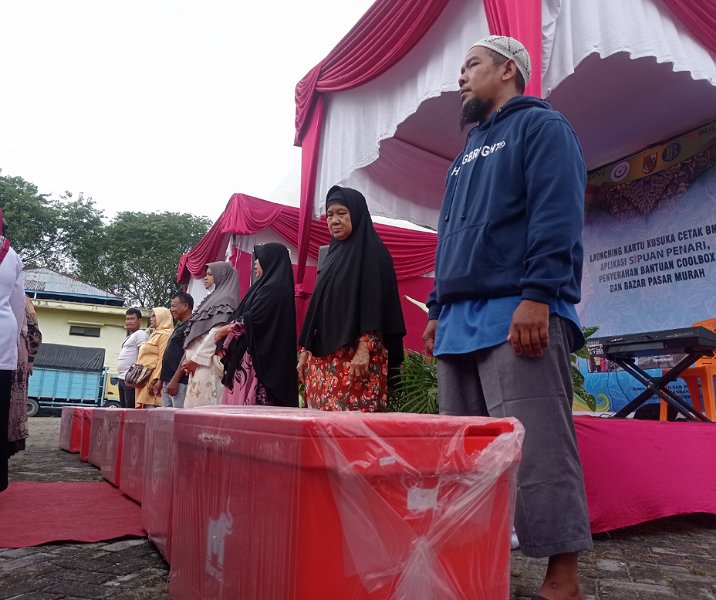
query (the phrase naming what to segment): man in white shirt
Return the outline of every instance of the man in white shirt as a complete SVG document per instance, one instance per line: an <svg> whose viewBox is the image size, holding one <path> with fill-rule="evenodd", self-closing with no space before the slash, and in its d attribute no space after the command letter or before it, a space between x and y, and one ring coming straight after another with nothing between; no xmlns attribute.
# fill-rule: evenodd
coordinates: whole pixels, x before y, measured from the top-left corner
<svg viewBox="0 0 716 600"><path fill-rule="evenodd" d="M124 379L128 370L137 360L140 345L148 339L147 332L141 329L141 321L142 317L140 309L135 308L129 308L125 314L125 325L128 335L123 344L118 357L118 383L120 403L123 408L135 408L135 389L126 385Z"/></svg>

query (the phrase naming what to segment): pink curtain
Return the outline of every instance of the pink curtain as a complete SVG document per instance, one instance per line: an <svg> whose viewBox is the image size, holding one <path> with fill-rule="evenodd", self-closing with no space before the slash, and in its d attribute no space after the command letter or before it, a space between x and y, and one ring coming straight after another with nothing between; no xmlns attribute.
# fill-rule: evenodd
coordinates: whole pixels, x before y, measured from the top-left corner
<svg viewBox="0 0 716 600"><path fill-rule="evenodd" d="M205 265L216 260L216 257L224 257L230 236L226 235L222 232L221 220L220 218L209 230L196 246L188 252L183 254L180 258L177 275L177 281L181 283L188 282L189 274L196 278L203 277L205 270Z"/></svg>
<svg viewBox="0 0 716 600"><path fill-rule="evenodd" d="M520 0L520 2L512 2L504 0L483 0L490 32L494 35L504 35L514 37L524 44L530 56L531 66L531 76L524 93L542 98L541 79L542 63L541 56L542 48L541 33L541 18L542 4L541 0Z"/></svg>
<svg viewBox="0 0 716 600"><path fill-rule="evenodd" d="M716 0L663 0L666 5L691 33L700 42L712 52L716 52Z"/></svg>
<svg viewBox="0 0 716 600"><path fill-rule="evenodd" d="M308 295L304 287L305 263L308 252L307 244L312 230L312 214L323 111L323 93L350 89L362 85L387 70L408 53L430 28L450 0L377 0L360 20L332 51L299 82L296 88L296 145L302 146L301 216L299 225L298 266L296 277L296 293L299 319L304 313Z"/></svg>
<svg viewBox="0 0 716 600"><path fill-rule="evenodd" d="M235 194L230 199L225 210L217 221L195 247L181 257L178 270L178 281L185 282L190 276L202 277L206 263L224 259L229 239L232 235L251 235L269 227L281 236L290 246L299 247L299 224L302 214L299 208L277 204L242 194ZM409 279L432 271L437 240L435 233L409 230L376 223L376 230L393 257L398 280ZM330 239L325 220L315 221L309 219L309 227L304 245L306 254L316 260L320 246L328 244ZM235 250L230 260L233 264L237 259L238 254Z"/></svg>
<svg viewBox="0 0 716 600"><path fill-rule="evenodd" d="M377 0L359 21L329 54L302 79L296 87L296 144L300 145L304 136L304 127L307 123L309 114L316 101L316 96L322 93L350 89L366 83L398 62L424 35L442 12L449 0Z"/></svg>

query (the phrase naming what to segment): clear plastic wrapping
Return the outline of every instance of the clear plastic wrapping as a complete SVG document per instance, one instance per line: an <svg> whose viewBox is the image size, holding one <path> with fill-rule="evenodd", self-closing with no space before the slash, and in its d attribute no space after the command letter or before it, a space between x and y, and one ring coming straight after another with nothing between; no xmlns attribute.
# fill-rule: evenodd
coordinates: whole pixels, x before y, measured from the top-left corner
<svg viewBox="0 0 716 600"><path fill-rule="evenodd" d="M81 415L82 424L81 433L82 431L81 440L80 459L85 462L88 462L89 458L90 443L91 437L91 424L93 408L82 407L74 409Z"/></svg>
<svg viewBox="0 0 716 600"><path fill-rule="evenodd" d="M144 486L142 494L142 524L148 535L169 563L171 555L171 522L173 495L172 493L173 481L174 416L177 410L173 408L158 408L141 412L147 412L145 432L144 459Z"/></svg>
<svg viewBox="0 0 716 600"><path fill-rule="evenodd" d="M61 414L60 434L59 443L59 448L72 453L79 453L81 449L82 437L82 416L80 412L73 407L63 407Z"/></svg>
<svg viewBox="0 0 716 600"><path fill-rule="evenodd" d="M242 598L284 600L298 598L495 599L509 598L509 555L516 475L524 429L516 420L389 413L330 413L308 410L254 407L219 407L176 412L174 434L170 594L175 598Z"/></svg>
<svg viewBox="0 0 716 600"><path fill-rule="evenodd" d="M107 416L110 409L97 408L92 411L90 418L91 427L90 430L90 437L88 459L91 464L99 468L105 463L106 459Z"/></svg>
<svg viewBox="0 0 716 600"><path fill-rule="evenodd" d="M126 495L141 504L145 478L144 473L144 457L146 424L150 410L135 410L127 409L124 416L121 450L121 475L119 479L119 487Z"/></svg>
<svg viewBox="0 0 716 600"><path fill-rule="evenodd" d="M104 439L105 451L103 455L101 464L99 465L103 478L116 486L120 486L122 467L123 430L125 416L130 412L134 412L135 409L109 409L95 409L106 412L105 421Z"/></svg>

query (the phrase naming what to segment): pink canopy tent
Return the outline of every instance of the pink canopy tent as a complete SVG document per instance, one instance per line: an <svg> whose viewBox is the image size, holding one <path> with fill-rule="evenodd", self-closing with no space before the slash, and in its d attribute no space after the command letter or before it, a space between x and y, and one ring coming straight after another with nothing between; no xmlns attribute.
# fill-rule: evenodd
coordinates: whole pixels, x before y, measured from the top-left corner
<svg viewBox="0 0 716 600"><path fill-rule="evenodd" d="M465 136L458 126L460 105L457 78L467 50L475 41L490 34L511 35L523 41L532 59L532 76L526 93L545 98L571 121L580 139L590 172L678 135L704 126L707 134L716 115L716 0L490 0L378 0L326 58L308 73L296 88L296 144L302 147L302 172L297 282L301 283L313 220L320 216L326 191L335 183L362 190L373 213L435 228L449 164L463 147ZM640 479L609 477L621 454L633 459L634 472L650 472L654 439L629 437L629 446L619 446L619 429L637 421L598 420L607 436L592 441L593 456L582 452L591 440L579 439L594 530L599 531L686 511L714 508L683 504L683 498L668 497L645 488ZM659 489L680 489L681 469L662 460L667 468L660 470ZM665 456L682 457L683 441L674 437L661 446ZM624 504L619 511L601 501L616 496ZM617 453L601 461L605 446L618 448ZM689 474L694 485L704 486L699 473ZM630 502L648 510L631 510ZM681 435L678 428L668 430L672 436Z"/></svg>
<svg viewBox="0 0 716 600"><path fill-rule="evenodd" d="M464 144L464 135L459 129L458 71L467 49L476 40L490 34L509 34L525 42L532 58L532 76L526 93L545 98L571 121L580 138L589 170L713 120L716 103L716 0L602 0L593 3L574 0L377 0L343 40L296 85L296 144L302 147L301 205L299 217L297 283L301 290L311 246L313 220L320 216L326 192L334 183L356 188L365 194L372 213L435 227L448 165Z"/></svg>
<svg viewBox="0 0 716 600"><path fill-rule="evenodd" d="M245 293L251 282L252 252L254 244L272 241L281 242L289 248L293 263L298 259L299 208L278 204L241 194L233 194L223 213L197 245L181 257L178 268L178 281L185 284L204 276L206 263L223 260L228 256L231 263L238 270L241 290ZM429 276L433 269L436 236L433 232L412 230L376 223L376 230L393 257L408 334L405 341L408 348L422 350L423 346L421 338L425 325L426 317L422 310L409 301L407 297L424 301L433 284L433 279ZM308 255L302 283L297 288L297 298L306 298L314 288L319 247L328 244L330 239L325 220L312 221L307 241ZM299 327L304 313L299 312Z"/></svg>

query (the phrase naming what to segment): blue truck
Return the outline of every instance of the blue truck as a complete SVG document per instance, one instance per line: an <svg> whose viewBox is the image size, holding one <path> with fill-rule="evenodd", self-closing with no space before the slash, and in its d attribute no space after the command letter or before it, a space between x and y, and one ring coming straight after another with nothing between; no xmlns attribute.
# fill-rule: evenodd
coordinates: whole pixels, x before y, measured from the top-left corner
<svg viewBox="0 0 716 600"><path fill-rule="evenodd" d="M42 343L34 362L33 371L28 382L28 416L35 416L43 409L60 409L65 406L97 406L120 407L116 386L112 384L108 369L104 366L105 350L101 348L88 348L57 344Z"/></svg>

